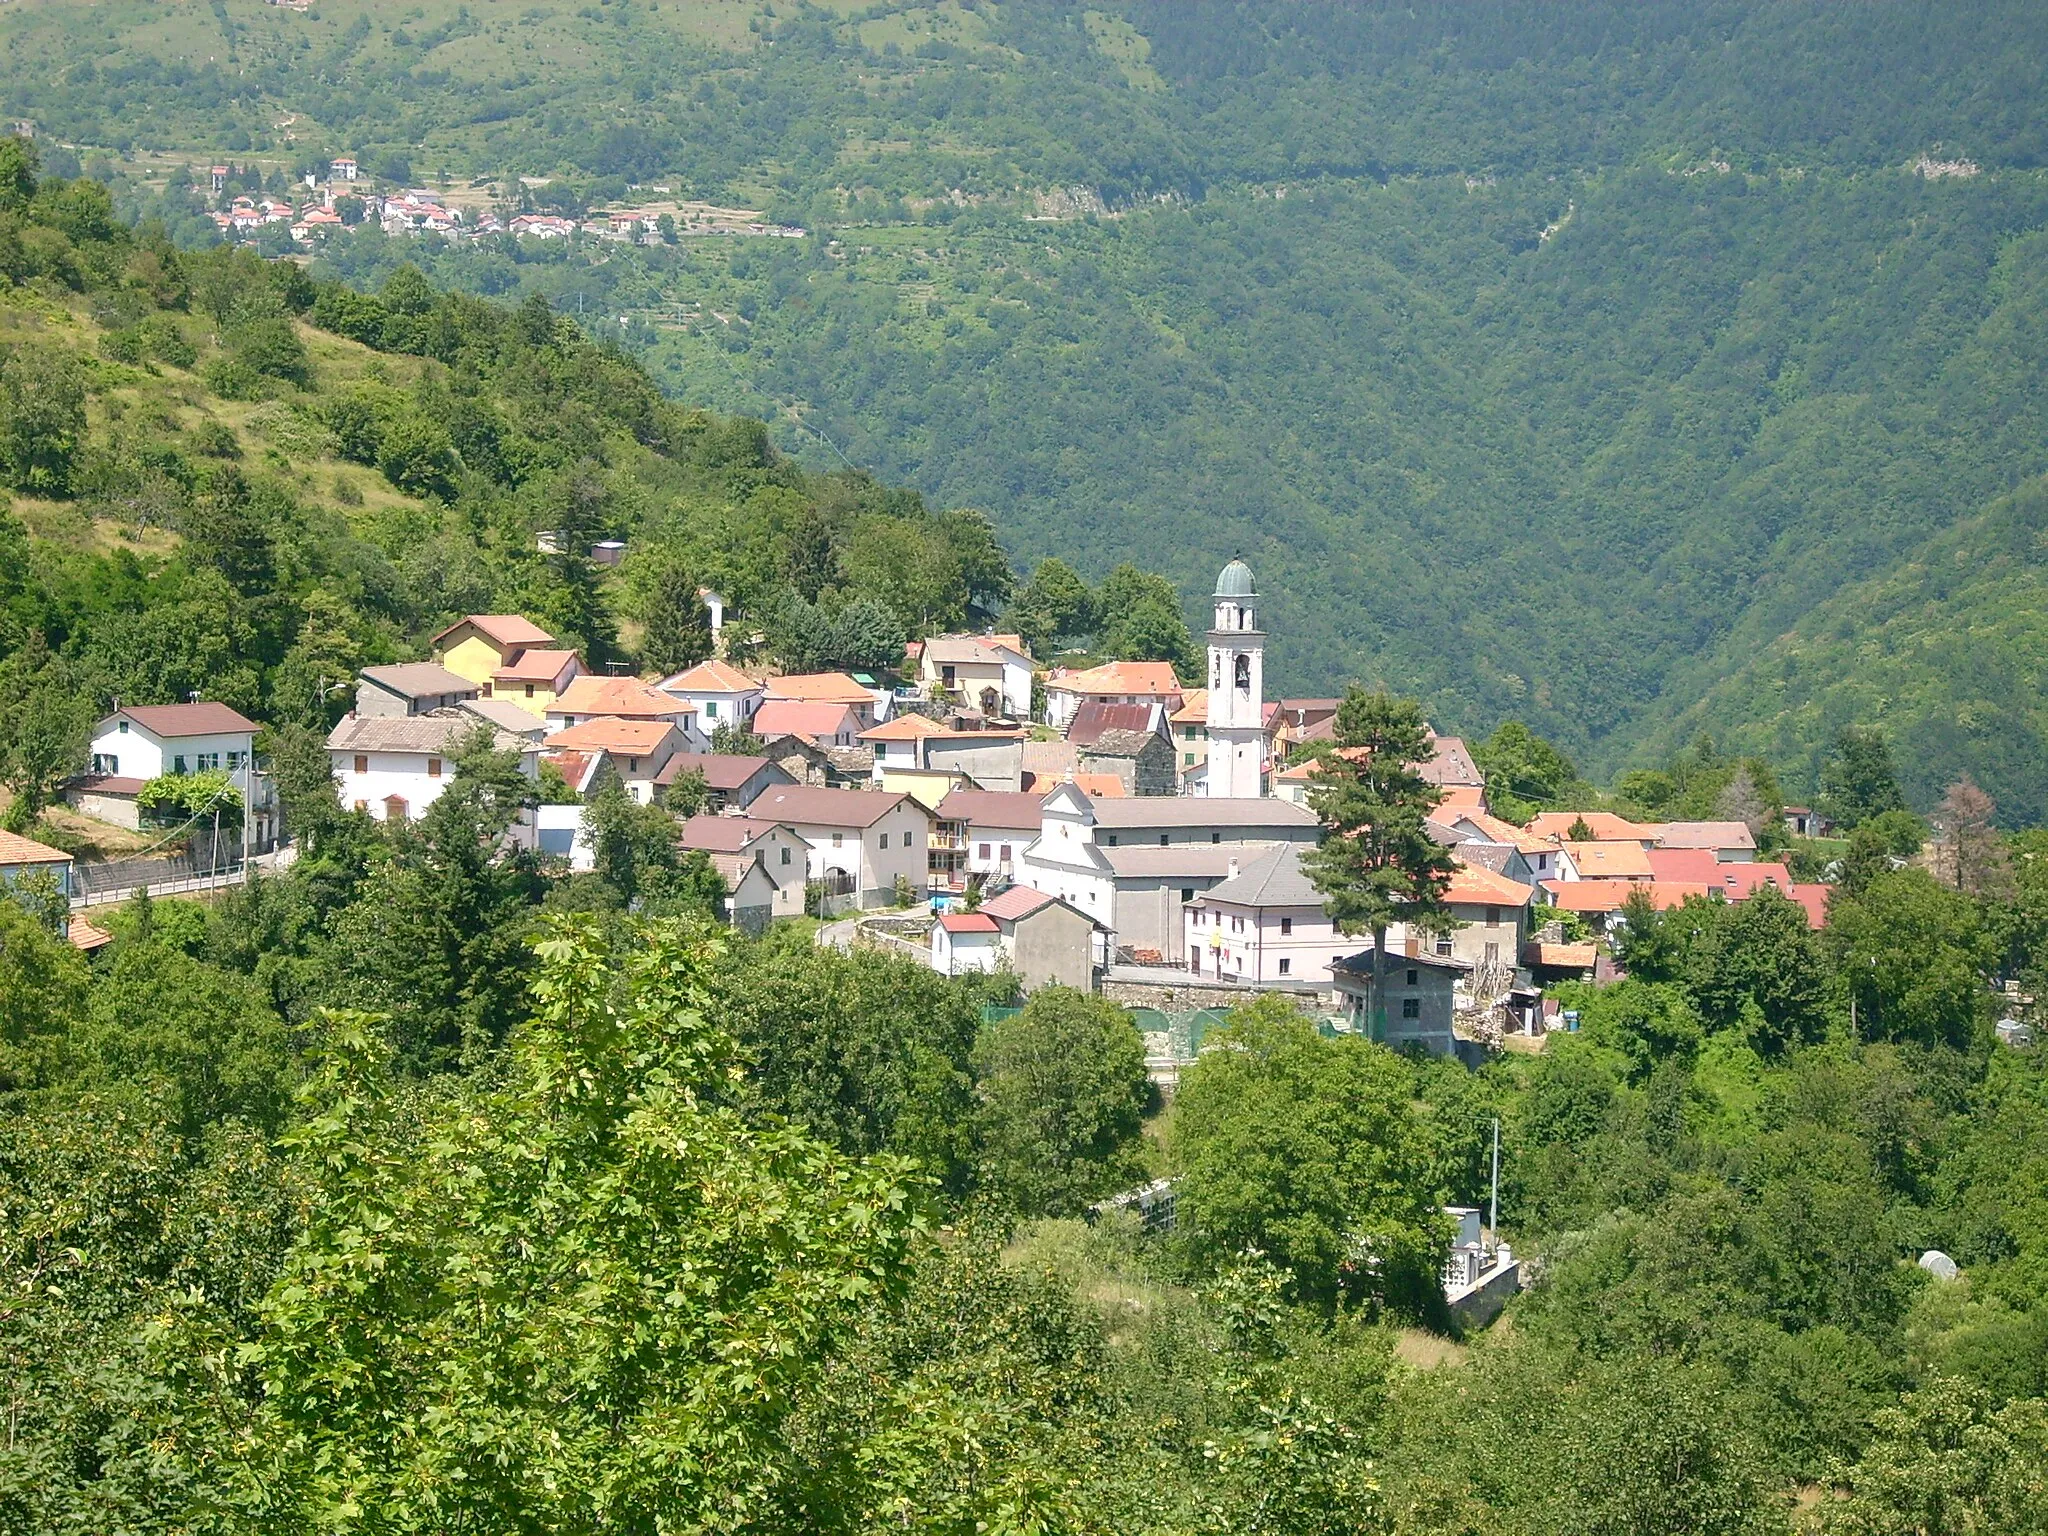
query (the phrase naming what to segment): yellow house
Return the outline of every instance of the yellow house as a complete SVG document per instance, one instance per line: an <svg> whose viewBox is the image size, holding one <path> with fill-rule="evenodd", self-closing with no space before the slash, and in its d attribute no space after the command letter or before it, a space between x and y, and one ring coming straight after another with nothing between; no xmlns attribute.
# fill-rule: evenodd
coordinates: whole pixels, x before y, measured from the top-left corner
<svg viewBox="0 0 2048 1536"><path fill-rule="evenodd" d="M518 615L470 615L447 627L430 640L436 659L447 669L477 685L485 696L492 696L492 678L530 648L553 646L554 636Z"/></svg>
<svg viewBox="0 0 2048 1536"><path fill-rule="evenodd" d="M484 689L484 695L512 702L538 716L547 717L574 683L581 679L580 659L574 651L533 646L520 651L504 666L494 671Z"/></svg>

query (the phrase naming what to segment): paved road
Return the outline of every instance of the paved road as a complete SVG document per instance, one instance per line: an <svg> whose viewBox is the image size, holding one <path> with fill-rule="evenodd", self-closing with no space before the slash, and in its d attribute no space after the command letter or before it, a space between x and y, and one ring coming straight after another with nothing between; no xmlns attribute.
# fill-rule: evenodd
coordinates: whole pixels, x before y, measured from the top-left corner
<svg viewBox="0 0 2048 1536"><path fill-rule="evenodd" d="M834 947L847 951L851 951L859 918L855 916L831 923L822 924L815 934L815 943L820 947Z"/></svg>

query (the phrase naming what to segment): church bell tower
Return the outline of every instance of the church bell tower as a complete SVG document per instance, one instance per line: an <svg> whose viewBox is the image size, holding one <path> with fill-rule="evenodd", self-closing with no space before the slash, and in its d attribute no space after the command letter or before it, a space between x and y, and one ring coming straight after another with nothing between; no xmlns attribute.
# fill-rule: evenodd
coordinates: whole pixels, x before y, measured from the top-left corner
<svg viewBox="0 0 2048 1536"><path fill-rule="evenodd" d="M1214 624L1208 635L1208 727L1207 792L1211 797L1256 798L1263 795L1266 740L1263 717L1263 652L1266 635L1256 627L1253 607L1257 596L1252 572L1241 559L1234 559L1219 572L1214 595Z"/></svg>

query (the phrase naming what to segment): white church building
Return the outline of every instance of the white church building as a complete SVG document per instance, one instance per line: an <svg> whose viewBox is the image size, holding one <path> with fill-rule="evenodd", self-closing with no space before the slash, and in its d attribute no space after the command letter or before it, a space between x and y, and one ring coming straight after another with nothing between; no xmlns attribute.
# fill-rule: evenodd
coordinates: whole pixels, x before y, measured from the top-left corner
<svg viewBox="0 0 2048 1536"><path fill-rule="evenodd" d="M1253 573L1241 559L1232 559L1219 573L1214 594L1213 626L1208 634L1207 757L1200 770L1188 776L1188 792L1213 798L1250 799L1266 796L1270 782L1270 740L1264 719L1263 664L1266 635L1257 626L1254 610L1257 594Z"/></svg>

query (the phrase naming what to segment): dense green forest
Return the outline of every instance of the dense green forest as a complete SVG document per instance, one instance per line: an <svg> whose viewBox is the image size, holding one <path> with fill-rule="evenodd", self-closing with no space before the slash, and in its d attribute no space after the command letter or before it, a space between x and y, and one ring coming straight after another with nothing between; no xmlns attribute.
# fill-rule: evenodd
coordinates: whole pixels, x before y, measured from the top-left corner
<svg viewBox="0 0 2048 1536"><path fill-rule="evenodd" d="M946 505L987 507L1018 561L1059 553L1093 578L1141 548L1190 594L1240 548L1268 587L1275 684L1305 694L1361 674L1420 694L1438 721L1472 733L1520 715L1606 774L1707 720L1767 730L1797 793L1811 793L1822 745L1867 700L1903 744L1918 804L1967 769L2016 817L2038 818L2042 737L1909 647L1780 709L1736 713L1701 701L1863 582L1912 581L1945 536L2042 471L2044 124L2048 36L2033 4L1239 5L608 3L579 9L421 3L402 13L325 2L310 14L228 0L221 4L15 5L1 19L0 101L112 179L126 207L201 233L165 167L259 157L275 179L347 150L381 175L573 210L655 191L758 208L813 231L806 241L689 238L667 247L337 240L327 269L373 287L409 259L442 284L494 295L539 292L618 338L680 399L769 418L781 446L821 465L849 459ZM2038 673L2037 638L2008 624L1981 645L2000 676Z"/></svg>
<svg viewBox="0 0 2048 1536"><path fill-rule="evenodd" d="M741 592L775 651L857 663L929 623L1000 607L1042 637L1149 655L1188 644L1171 594L1130 566L1092 588L1057 561L1017 583L987 521L849 471L815 474L776 454L761 424L674 405L629 358L535 300L500 305L441 291L402 266L372 295L225 247L194 253L121 221L104 184L50 175L0 139L0 473L0 780L32 812L95 701L206 691L260 713L300 857L209 904L142 900L102 914L114 942L88 961L25 885L0 909L0 1529L30 1533L790 1531L1512 1536L2039 1531L2048 1500L2048 1054L1993 1044L1993 1021L2048 986L2048 835L1951 826L1928 870L1889 857L1920 843L1877 748L1835 743L1830 802L1856 828L1823 934L1779 897L1632 915L1623 985L1566 994L1582 1028L1474 1071L1327 1034L1272 1000L1240 1008L1163 1105L1130 1014L1055 988L1015 1010L1006 978L952 982L909 960L817 948L803 924L751 940L711 926L716 875L677 852L670 810L593 802L597 869L573 877L499 841L538 788L478 742L418 823L376 823L339 805L317 733L359 663L410 654L446 615L488 606L531 612L602 659L692 643L672 617L701 574ZM1503 1326L1461 1338L1435 1284L1450 1203L1482 1203L1499 1120L1502 1230L1543 1272ZM1769 772L1702 741L1615 786L1623 804L1689 814ZM1512 725L1477 747L1503 794L1590 796L1553 747ZM1176 1229L1082 1219L1089 1203L1160 1173L1176 1179ZM2024 546L2025 494L1969 531L1973 551ZM627 533L634 553L611 575L574 552L596 533ZM1915 1263L1932 1246L1962 1266L1946 1281Z"/></svg>

